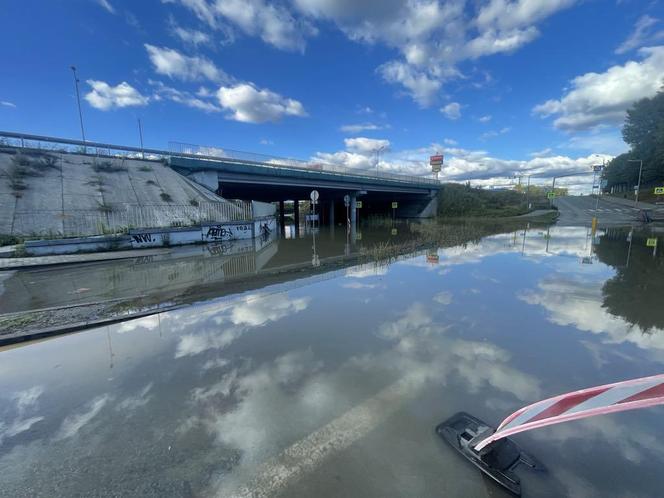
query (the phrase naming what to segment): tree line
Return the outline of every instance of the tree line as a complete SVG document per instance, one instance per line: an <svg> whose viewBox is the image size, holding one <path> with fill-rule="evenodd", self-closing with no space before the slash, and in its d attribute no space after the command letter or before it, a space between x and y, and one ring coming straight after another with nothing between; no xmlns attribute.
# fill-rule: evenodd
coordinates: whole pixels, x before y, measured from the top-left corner
<svg viewBox="0 0 664 498"><path fill-rule="evenodd" d="M664 88L651 98L645 98L638 101L628 110L622 132L623 139L630 147L630 151L617 156L609 162L603 173L603 177L606 181L605 191L630 191L638 183L639 169L639 163L630 160L643 160L641 184L646 186L659 185L664 185Z"/></svg>

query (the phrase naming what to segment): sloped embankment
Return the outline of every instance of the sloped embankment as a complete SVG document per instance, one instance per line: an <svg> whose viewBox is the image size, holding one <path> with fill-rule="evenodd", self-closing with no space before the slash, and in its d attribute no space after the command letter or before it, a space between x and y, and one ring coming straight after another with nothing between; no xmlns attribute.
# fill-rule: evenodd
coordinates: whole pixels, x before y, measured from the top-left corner
<svg viewBox="0 0 664 498"><path fill-rule="evenodd" d="M206 190L176 172L161 162L137 159L101 157L45 151L4 148L0 150L0 235L21 237L40 236L79 236L101 234L120 224L131 226L174 226L198 210L212 206L216 209L223 208L231 212L238 206Z"/></svg>

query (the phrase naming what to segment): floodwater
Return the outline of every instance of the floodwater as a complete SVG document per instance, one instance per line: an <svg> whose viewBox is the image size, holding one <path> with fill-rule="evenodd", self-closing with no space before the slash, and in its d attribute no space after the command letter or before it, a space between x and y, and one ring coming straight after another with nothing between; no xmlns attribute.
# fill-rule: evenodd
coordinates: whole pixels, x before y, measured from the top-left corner
<svg viewBox="0 0 664 498"><path fill-rule="evenodd" d="M323 230L314 238L281 239L260 267L293 268L266 282L255 267L230 292L223 279L215 280L218 297L211 290L174 310L0 350L0 497L103 496L282 496L286 497L507 496L436 437L433 427L459 410L466 411L494 424L521 406L569 390L662 372L664 357L663 257L646 240L655 236L621 229L598 232L594 240L586 227L523 228L493 228L446 242L428 238L431 247L401 245L396 255L353 260L344 239ZM545 473L520 472L524 496L659 496L664 483L664 406L569 423L518 435L514 438L547 467ZM391 227L365 231L361 240L390 241ZM68 271L81 275L82 268L69 268L58 275L64 282ZM398 236L406 240L411 228L399 227Z"/></svg>

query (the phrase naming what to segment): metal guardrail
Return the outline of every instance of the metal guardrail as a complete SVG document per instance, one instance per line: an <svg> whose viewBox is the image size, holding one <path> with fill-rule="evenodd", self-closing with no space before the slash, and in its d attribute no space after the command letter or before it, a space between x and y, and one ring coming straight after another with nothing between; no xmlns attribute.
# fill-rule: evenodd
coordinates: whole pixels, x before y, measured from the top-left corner
<svg viewBox="0 0 664 498"><path fill-rule="evenodd" d="M69 139L11 132L0 131L0 145L54 151L68 153L75 153L109 157L126 157L153 160L175 157L216 161L229 161L235 163L274 168L281 168L334 174L362 178L436 186L440 185L439 180L417 176L402 175L378 171L359 170L322 162L291 159L215 147L210 147L169 141L169 150L154 149Z"/></svg>

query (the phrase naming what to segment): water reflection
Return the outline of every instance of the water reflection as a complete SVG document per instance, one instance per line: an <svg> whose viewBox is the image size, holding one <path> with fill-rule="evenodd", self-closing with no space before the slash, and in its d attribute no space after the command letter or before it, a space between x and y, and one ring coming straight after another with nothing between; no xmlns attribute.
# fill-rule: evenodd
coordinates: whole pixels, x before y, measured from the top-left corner
<svg viewBox="0 0 664 498"><path fill-rule="evenodd" d="M571 389L659 372L662 365L660 319L656 312L620 313L620 305L608 305L610 297L653 291L660 258L640 249L642 235L633 233L629 266L623 263L629 241L619 232L602 232L594 239L585 228L531 227L483 237L466 235L446 245L429 232L417 234L431 246L424 249L402 239L415 252L396 260L379 245L380 263L321 265L319 271L282 272L280 279L229 290L198 304L0 352L0 496L419 496L503 496L435 438L432 427L455 411L466 410L492 422L524 404ZM517 436L550 469L547 475L525 476L523 489L535 496L655 496L663 483L658 470L664 458L660 409L616 415ZM322 232L316 242L321 260L343 256L345 239L328 241ZM298 262L298 255L282 249L283 239L267 263L283 269ZM292 247L311 266L311 233L308 238L292 239ZM622 289L607 293L609 284Z"/></svg>

